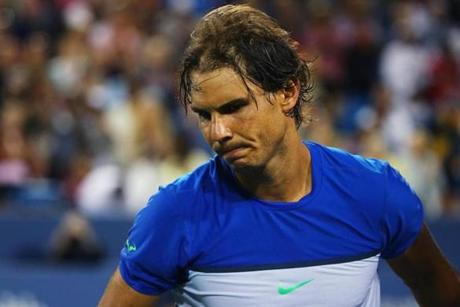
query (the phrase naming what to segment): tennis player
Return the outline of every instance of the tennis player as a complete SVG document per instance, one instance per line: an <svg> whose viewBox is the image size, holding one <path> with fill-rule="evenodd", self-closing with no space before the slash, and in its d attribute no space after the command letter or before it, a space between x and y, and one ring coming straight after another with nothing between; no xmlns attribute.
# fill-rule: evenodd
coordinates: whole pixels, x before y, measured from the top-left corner
<svg viewBox="0 0 460 307"><path fill-rule="evenodd" d="M385 259L410 288L421 306L460 306L460 284L456 273L439 251L423 221L422 204L401 175L385 161L365 158L312 142L301 140L297 129L308 116L303 109L310 99L311 81L307 64L298 54L295 41L273 20L262 12L244 5L227 5L212 11L202 18L195 28L184 56L180 80L180 97L185 105L198 114L201 131L217 155L208 162L189 174L160 189L137 216L121 253L121 260L100 302L100 306L151 306L164 291L173 290L177 306L380 306L380 292L377 268L380 259Z"/></svg>

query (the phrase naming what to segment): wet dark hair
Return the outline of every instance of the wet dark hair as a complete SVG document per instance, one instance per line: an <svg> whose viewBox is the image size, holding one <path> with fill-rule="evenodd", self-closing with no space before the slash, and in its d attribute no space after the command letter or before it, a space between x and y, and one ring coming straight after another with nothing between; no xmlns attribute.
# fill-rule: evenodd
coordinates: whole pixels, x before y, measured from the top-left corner
<svg viewBox="0 0 460 307"><path fill-rule="evenodd" d="M289 33L280 27L276 21L264 13L246 5L225 5L210 12L199 21L191 35L188 47L184 54L180 69L179 90L179 99L186 109L191 102L191 92L193 88L191 77L193 72L209 72L221 68L231 68L241 77L249 93L253 98L253 95L246 82L248 80L261 88L267 93L273 93L279 90L293 86L294 82L300 85L300 94L295 107L287 114L295 119L296 126L299 127L305 120L305 115L302 111L304 106L311 101L312 84L307 61L300 56L297 49L298 43L290 37Z"/></svg>

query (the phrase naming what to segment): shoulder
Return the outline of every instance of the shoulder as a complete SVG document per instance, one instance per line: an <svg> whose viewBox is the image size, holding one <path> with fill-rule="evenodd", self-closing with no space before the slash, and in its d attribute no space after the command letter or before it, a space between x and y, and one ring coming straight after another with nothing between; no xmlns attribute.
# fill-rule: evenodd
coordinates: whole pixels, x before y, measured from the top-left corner
<svg viewBox="0 0 460 307"><path fill-rule="evenodd" d="M415 193L400 172L392 166L389 162L385 160L367 157L351 153L345 150L314 143L308 143L309 148L312 148L318 152L321 157L322 167L326 177L331 178L336 181L341 181L346 185L354 185L360 187L361 191L368 189L376 196L381 195L385 201L396 198L402 193L406 195Z"/></svg>
<svg viewBox="0 0 460 307"><path fill-rule="evenodd" d="M329 191L339 191L351 197L356 208L361 208L366 211L372 210L375 214L374 218L379 218L383 216L387 210L393 207L387 203L398 201L398 204L406 198L397 196L401 194L403 196L414 194L402 176L387 161L373 158L369 158L348 152L342 149L326 146L314 143L308 143L309 148L315 150L321 164L322 173L324 185Z"/></svg>
<svg viewBox="0 0 460 307"><path fill-rule="evenodd" d="M309 147L313 147L320 152L321 155L326 167L331 168L343 169L347 169L359 171L368 172L379 174L384 174L387 170L389 166L388 162L384 160L366 157L356 154L351 153L343 149L338 148L319 144L315 143L308 143Z"/></svg>

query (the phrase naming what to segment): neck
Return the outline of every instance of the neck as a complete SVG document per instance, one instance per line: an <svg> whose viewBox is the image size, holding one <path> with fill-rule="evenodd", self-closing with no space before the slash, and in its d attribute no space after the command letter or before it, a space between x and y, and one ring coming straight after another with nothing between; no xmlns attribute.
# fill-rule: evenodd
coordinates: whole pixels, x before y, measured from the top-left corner
<svg viewBox="0 0 460 307"><path fill-rule="evenodd" d="M256 197L263 200L293 202L297 201L306 195L311 192L311 159L310 152L300 140L293 145L282 150L265 165L263 167L249 170L239 170L235 171L236 176L242 187Z"/></svg>

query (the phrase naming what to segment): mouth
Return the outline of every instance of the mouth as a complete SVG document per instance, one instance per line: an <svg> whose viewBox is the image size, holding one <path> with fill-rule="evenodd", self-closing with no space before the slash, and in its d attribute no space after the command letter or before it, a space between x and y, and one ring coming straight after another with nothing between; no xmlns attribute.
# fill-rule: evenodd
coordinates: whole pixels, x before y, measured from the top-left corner
<svg viewBox="0 0 460 307"><path fill-rule="evenodd" d="M239 158L241 158L245 149L245 147L232 147L234 148L227 149L222 151L221 155L225 160L229 161L233 161Z"/></svg>

